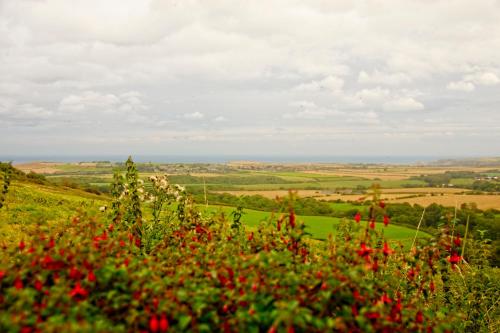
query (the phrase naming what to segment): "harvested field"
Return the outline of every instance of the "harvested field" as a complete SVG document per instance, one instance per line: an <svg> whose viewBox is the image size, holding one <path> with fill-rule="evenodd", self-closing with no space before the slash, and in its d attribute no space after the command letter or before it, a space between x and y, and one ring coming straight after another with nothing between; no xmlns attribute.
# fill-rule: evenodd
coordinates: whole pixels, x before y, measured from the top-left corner
<svg viewBox="0 0 500 333"><path fill-rule="evenodd" d="M418 204L423 206L427 206L433 203L436 203L445 206L453 206L457 205L459 206L464 203L476 203L478 208L483 210L488 209L500 209L500 195L458 195L448 194L450 195L438 196L429 196L412 198L402 199L396 199L389 202L407 202L411 204Z"/></svg>
<svg viewBox="0 0 500 333"><path fill-rule="evenodd" d="M33 172L39 174L54 174L62 171L57 167L62 165L65 163L45 162L34 162L32 163L27 163L19 164L15 165L15 167L26 173Z"/></svg>
<svg viewBox="0 0 500 333"><path fill-rule="evenodd" d="M437 174L444 173L447 171L459 171L486 172L492 168L478 167L427 167L429 166L423 167L387 166L384 167L352 168L339 167L337 170L323 169L304 171L306 173L328 176L345 176L360 177L369 179L392 180L400 180L407 179L413 176L418 176L424 174Z"/></svg>

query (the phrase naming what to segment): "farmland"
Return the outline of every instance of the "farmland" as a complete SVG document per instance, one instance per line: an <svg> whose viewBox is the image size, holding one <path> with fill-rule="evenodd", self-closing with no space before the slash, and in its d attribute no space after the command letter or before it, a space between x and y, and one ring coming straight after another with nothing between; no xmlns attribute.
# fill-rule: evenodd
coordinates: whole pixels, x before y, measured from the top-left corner
<svg viewBox="0 0 500 333"><path fill-rule="evenodd" d="M370 172L354 173L361 166L351 166L352 173L334 174L337 166L244 164L238 167L232 165L172 165L134 164L130 159L125 165L106 162L68 164L48 163L21 165L23 173L4 164L4 178L9 187L2 199L0 234L4 251L0 259L0 327L4 331L118 331L176 332L245 331L265 332L352 331L491 331L498 327L498 250L499 210L478 209L483 198L496 197L496 193L478 194L465 181L463 188L452 186L431 187L426 179L413 171L405 176L367 178ZM422 205L408 205L407 200L448 198L453 196L470 198L475 205L456 203L443 207L432 201ZM421 169L426 174L442 177L442 170L434 173ZM390 174L391 166L383 166L384 172ZM455 178L446 173L450 185ZM463 169L456 179L463 179ZM492 240L484 239L484 231Z"/></svg>

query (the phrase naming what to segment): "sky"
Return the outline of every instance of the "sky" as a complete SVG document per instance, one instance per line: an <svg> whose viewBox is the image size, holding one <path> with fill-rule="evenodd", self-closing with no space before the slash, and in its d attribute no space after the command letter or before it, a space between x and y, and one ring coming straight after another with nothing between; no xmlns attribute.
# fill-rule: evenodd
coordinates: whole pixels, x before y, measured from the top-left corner
<svg viewBox="0 0 500 333"><path fill-rule="evenodd" d="M430 1L386 0L382 1L262 0L249 1L139 0L0 0L0 155L104 155L108 154L203 155L382 155L491 156L500 154L500 0Z"/></svg>

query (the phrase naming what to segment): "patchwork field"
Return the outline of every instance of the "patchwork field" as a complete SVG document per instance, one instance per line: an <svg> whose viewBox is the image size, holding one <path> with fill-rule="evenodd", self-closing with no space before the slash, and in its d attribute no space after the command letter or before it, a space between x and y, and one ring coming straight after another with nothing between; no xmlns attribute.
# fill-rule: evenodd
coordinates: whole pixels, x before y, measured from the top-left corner
<svg viewBox="0 0 500 333"><path fill-rule="evenodd" d="M286 196L289 190L297 190L301 197L312 197L318 200L333 201L337 200L358 202L366 200L370 194L369 188L376 182L382 189L382 198L390 202L406 202L413 204L428 205L432 203L450 206L473 202L481 209L500 209L500 198L496 192L489 192L471 195L474 182L482 177L494 177L499 174L497 169L490 167L464 166L404 165L303 163L283 164L239 161L226 164L159 164L145 163L138 166L143 180L156 173L167 173L172 182L181 184L194 191L206 191L210 193L226 193L237 196L248 195L260 195L272 199ZM64 184L73 182L94 187L104 190L110 186L113 170L119 165L107 162L56 163L48 162L37 162L17 165L21 170L45 175L48 179ZM429 184L426 177L438 177L452 173L446 184Z"/></svg>

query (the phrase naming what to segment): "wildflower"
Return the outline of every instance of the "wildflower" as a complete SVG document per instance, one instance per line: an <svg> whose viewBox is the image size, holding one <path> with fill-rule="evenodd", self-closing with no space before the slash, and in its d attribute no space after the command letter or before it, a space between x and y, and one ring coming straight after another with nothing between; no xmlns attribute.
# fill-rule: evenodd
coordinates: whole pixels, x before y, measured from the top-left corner
<svg viewBox="0 0 500 333"><path fill-rule="evenodd" d="M88 273L87 278L89 282L94 282L96 281L96 277L93 271L94 270L90 270Z"/></svg>
<svg viewBox="0 0 500 333"><path fill-rule="evenodd" d="M431 280L429 287L429 288L431 291L432 292L436 291L435 290L435 286L434 281Z"/></svg>
<svg viewBox="0 0 500 333"><path fill-rule="evenodd" d="M55 247L55 242L54 238L51 238L49 241L49 248L51 248Z"/></svg>
<svg viewBox="0 0 500 333"><path fill-rule="evenodd" d="M81 274L77 268L73 266L73 267L70 268L69 277L69 278L74 279L75 279L75 280L80 278L81 276Z"/></svg>
<svg viewBox="0 0 500 333"><path fill-rule="evenodd" d="M375 312L367 312L366 314L365 312L365 317L368 319L372 320L376 320L376 319L380 318L381 315L379 313Z"/></svg>
<svg viewBox="0 0 500 333"><path fill-rule="evenodd" d="M395 251L391 250L387 242L384 242L383 248L382 253L383 251L383 255L387 257L388 256Z"/></svg>
<svg viewBox="0 0 500 333"><path fill-rule="evenodd" d="M82 298L83 299L87 297L89 293L88 292L88 291L81 287L81 286L80 282L77 282L74 288L69 292L69 296L78 299Z"/></svg>
<svg viewBox="0 0 500 333"><path fill-rule="evenodd" d="M379 207L383 209L384 207L385 209L385 203L381 200L379 203Z"/></svg>
<svg viewBox="0 0 500 333"><path fill-rule="evenodd" d="M371 248L367 247L365 243L363 243L365 242L361 243L360 248L361 249L357 250L358 255L359 255L366 258L366 257L370 257L368 256L374 251Z"/></svg>
<svg viewBox="0 0 500 333"><path fill-rule="evenodd" d="M462 258L462 257L457 254L457 252L453 251L452 255L448 258L448 260L452 266L453 269L455 265L459 263Z"/></svg>
<svg viewBox="0 0 500 333"><path fill-rule="evenodd" d="M354 219L357 223L359 223L361 219L361 215L359 212L355 214Z"/></svg>
<svg viewBox="0 0 500 333"><path fill-rule="evenodd" d="M154 315L150 318L149 323L149 328L151 332L158 332L159 328L159 324L158 319L156 315Z"/></svg>
<svg viewBox="0 0 500 333"><path fill-rule="evenodd" d="M22 280L21 280L18 276L14 282L14 287L18 290L23 289L24 287Z"/></svg>
<svg viewBox="0 0 500 333"><path fill-rule="evenodd" d="M41 291L43 287L43 283L39 280L37 279L34 284L35 289L39 291Z"/></svg>
<svg viewBox="0 0 500 333"><path fill-rule="evenodd" d="M21 240L19 244L19 250L21 251L25 248L25 244L23 240Z"/></svg>
<svg viewBox="0 0 500 333"><path fill-rule="evenodd" d="M415 277L418 273L418 271L412 267L408 272L407 275L410 280L414 280Z"/></svg>
<svg viewBox="0 0 500 333"><path fill-rule="evenodd" d="M1 270L0 271L0 282L2 280L5 275L5 271Z"/></svg>
<svg viewBox="0 0 500 333"><path fill-rule="evenodd" d="M165 314L163 314L160 319L159 325L160 329L161 332L165 332L168 331L169 325L169 323L167 319Z"/></svg>
<svg viewBox="0 0 500 333"><path fill-rule="evenodd" d="M289 223L291 227L291 228L295 228L296 225L295 220L295 215L293 211L294 210L290 210L289 219Z"/></svg>
<svg viewBox="0 0 500 333"><path fill-rule="evenodd" d="M372 265L372 270L375 272L377 272L379 267L378 264L378 258L376 257L375 256L374 261Z"/></svg>
<svg viewBox="0 0 500 333"><path fill-rule="evenodd" d="M459 247L461 245L461 241L460 236L457 232L457 235L453 241L455 246Z"/></svg>
<svg viewBox="0 0 500 333"><path fill-rule="evenodd" d="M384 217L383 222L386 227L390 222L390 218L386 215L384 215Z"/></svg>
<svg viewBox="0 0 500 333"><path fill-rule="evenodd" d="M389 297L388 297L387 293L384 293L380 300L383 304L388 304L392 303L392 299Z"/></svg>
<svg viewBox="0 0 500 333"><path fill-rule="evenodd" d="M372 219L369 226L371 229L375 229L375 219Z"/></svg>
<svg viewBox="0 0 500 333"><path fill-rule="evenodd" d="M416 320L415 318L416 323L423 323L423 315L421 311L418 311L416 315Z"/></svg>
<svg viewBox="0 0 500 333"><path fill-rule="evenodd" d="M248 241L252 241L254 236L254 234L252 231L248 236Z"/></svg>

